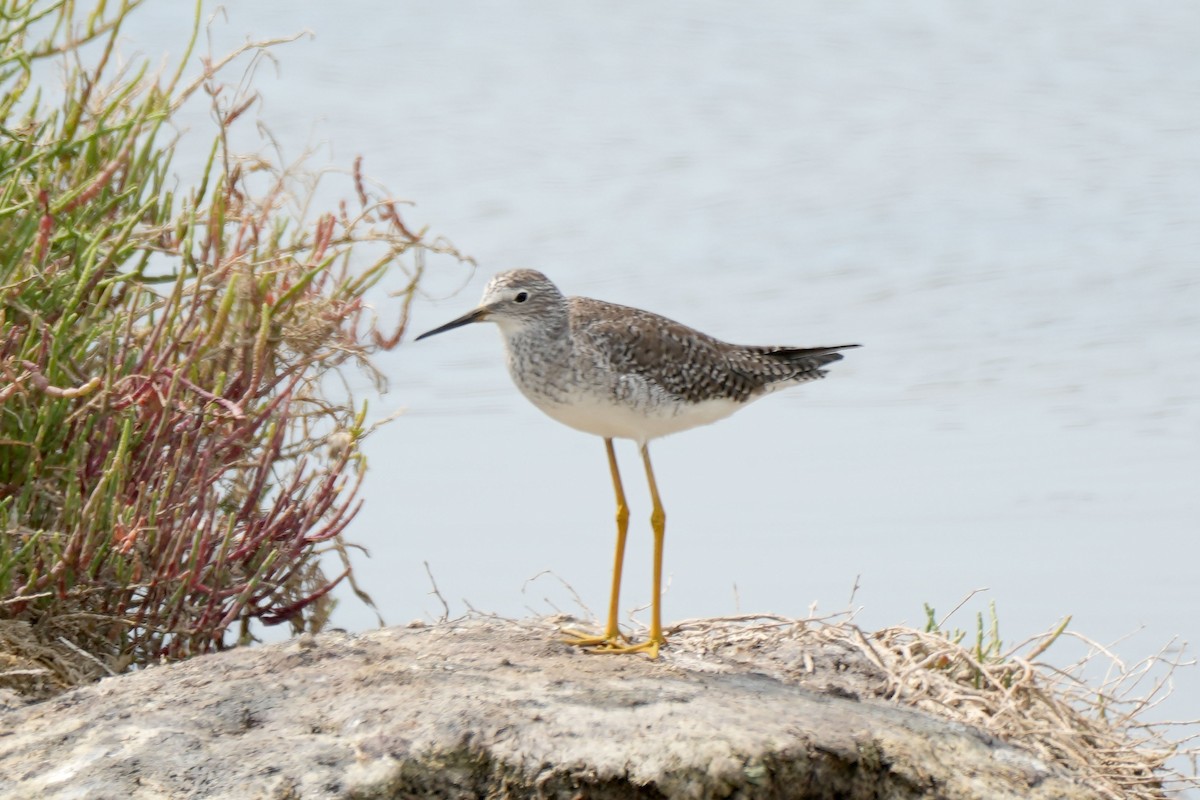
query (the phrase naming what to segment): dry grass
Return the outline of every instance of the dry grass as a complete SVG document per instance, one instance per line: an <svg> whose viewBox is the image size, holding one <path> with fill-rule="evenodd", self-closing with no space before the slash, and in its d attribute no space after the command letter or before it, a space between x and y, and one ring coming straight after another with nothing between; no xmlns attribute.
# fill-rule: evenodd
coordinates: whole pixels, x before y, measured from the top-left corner
<svg viewBox="0 0 1200 800"><path fill-rule="evenodd" d="M795 619L768 615L752 615L681 622L668 632L671 642L682 648L761 664L788 643L788 654L802 654L788 663L773 662L789 677L801 680L818 669L809 654L828 650L858 655L877 679L871 688L878 697L912 706L937 716L977 727L1071 771L1103 796L1119 800L1158 800L1187 789L1200 788L1200 779L1172 767L1168 762L1190 758L1194 761L1200 748L1172 737L1172 732L1198 722L1147 722L1144 717L1169 694L1172 676L1179 667L1193 665L1169 654L1175 643L1136 664L1126 665L1107 648L1067 628L1067 622L1001 651L994 624L986 631L981 619L973 642L960 632L894 626L870 633L859 628L848 613L822 618ZM1043 658L1053 644L1064 650L1070 641L1082 645L1083 655L1063 668Z"/></svg>
<svg viewBox="0 0 1200 800"><path fill-rule="evenodd" d="M89 683L112 672L108 667L80 649L64 636L47 637L35 631L30 623L24 621L0 619L0 689L12 691L24 701L49 697L78 685Z"/></svg>

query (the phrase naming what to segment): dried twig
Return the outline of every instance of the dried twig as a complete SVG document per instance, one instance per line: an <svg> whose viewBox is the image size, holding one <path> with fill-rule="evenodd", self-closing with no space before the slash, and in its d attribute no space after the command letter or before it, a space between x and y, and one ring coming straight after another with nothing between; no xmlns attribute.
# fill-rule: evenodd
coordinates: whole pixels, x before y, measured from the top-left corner
<svg viewBox="0 0 1200 800"><path fill-rule="evenodd" d="M437 621L442 622L449 620L450 611L449 607L437 585L427 560L423 564L433 590L428 593L436 596L443 608L443 612Z"/></svg>

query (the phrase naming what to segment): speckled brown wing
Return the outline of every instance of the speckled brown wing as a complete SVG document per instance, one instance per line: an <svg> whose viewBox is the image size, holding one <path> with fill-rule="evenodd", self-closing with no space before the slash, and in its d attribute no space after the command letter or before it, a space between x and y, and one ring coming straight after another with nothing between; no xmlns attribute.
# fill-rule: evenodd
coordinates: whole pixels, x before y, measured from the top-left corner
<svg viewBox="0 0 1200 800"><path fill-rule="evenodd" d="M588 348L590 357L618 375L636 375L654 384L674 397L693 404L712 399L729 399L742 402L769 390L773 384L798 382L823 377L821 367L842 357L837 350L852 346L816 348L752 347L733 345L651 312L587 298L569 298L574 336L578 344Z"/></svg>
<svg viewBox="0 0 1200 800"><path fill-rule="evenodd" d="M780 346L745 346L729 345L726 356L732 371L744 376L746 380L756 385L756 393L771 391L775 384L791 385L802 382L823 378L826 374L824 367L843 358L840 350L858 347L858 345L847 345L811 348L800 348Z"/></svg>

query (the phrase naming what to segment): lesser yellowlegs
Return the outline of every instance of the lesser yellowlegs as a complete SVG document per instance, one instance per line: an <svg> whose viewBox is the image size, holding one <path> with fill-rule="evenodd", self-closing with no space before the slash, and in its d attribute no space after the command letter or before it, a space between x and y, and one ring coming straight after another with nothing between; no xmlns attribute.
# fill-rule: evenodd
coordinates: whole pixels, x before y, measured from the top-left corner
<svg viewBox="0 0 1200 800"><path fill-rule="evenodd" d="M664 642L661 620L661 585L665 516L648 453L649 440L722 419L754 400L779 389L825 376L824 366L843 358L839 352L857 345L806 348L732 345L648 311L581 297L565 297L545 275L532 270L515 270L497 274L488 284L478 307L453 321L420 335L418 340L474 322L495 321L504 337L510 374L520 391L543 412L566 425L604 438L617 504L617 541L608 619L602 636L569 631L569 643L595 651L612 653L647 652L653 659ZM633 439L640 448L653 506L651 521L654 536L651 623L647 641L630 644L617 627L618 605L629 515L613 447L613 438Z"/></svg>

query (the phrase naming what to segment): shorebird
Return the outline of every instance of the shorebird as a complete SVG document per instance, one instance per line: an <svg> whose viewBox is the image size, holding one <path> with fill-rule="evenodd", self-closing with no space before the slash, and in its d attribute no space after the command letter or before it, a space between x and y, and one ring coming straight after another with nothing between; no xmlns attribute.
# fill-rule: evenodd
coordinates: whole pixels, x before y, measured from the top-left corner
<svg viewBox="0 0 1200 800"><path fill-rule="evenodd" d="M646 653L654 659L665 642L661 619L661 588L665 517L648 450L650 440L719 420L775 390L824 377L824 367L842 358L841 352L858 344L818 347L746 346L730 344L648 311L583 297L567 297L541 272L519 269L497 274L487 285L477 308L416 338L421 340L474 322L496 322L506 345L508 370L517 387L534 405L555 420L604 439L617 507L617 538L608 619L602 635L567 629L568 643L601 653ZM613 438L633 439L640 451L652 500L651 524L654 537L651 618L648 639L634 645L619 630L617 616L629 515L613 445Z"/></svg>

